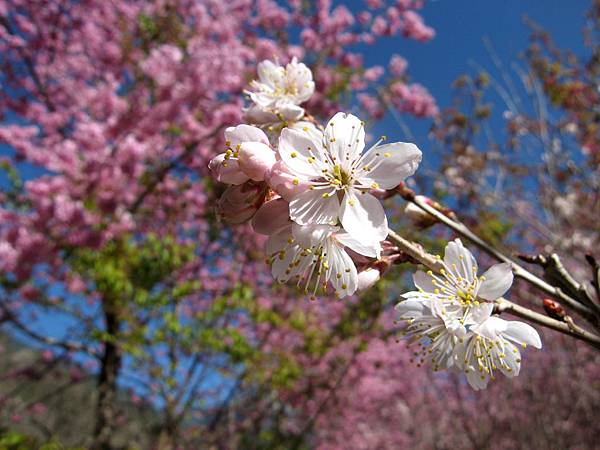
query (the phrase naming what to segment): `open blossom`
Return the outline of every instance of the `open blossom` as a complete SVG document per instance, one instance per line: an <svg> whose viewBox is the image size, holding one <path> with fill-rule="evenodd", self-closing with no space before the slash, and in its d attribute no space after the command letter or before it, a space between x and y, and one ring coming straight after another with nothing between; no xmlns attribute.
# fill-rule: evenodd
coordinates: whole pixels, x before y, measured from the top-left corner
<svg viewBox="0 0 600 450"><path fill-rule="evenodd" d="M456 351L456 359L463 369L469 383L475 390L485 389L490 379L494 379L494 374L497 370L511 379L520 373L521 355L518 346L524 347L531 345L538 349L542 347L540 338L536 330L528 324L516 321L507 321L491 315L484 320L470 327L471 334L458 345ZM488 304L490 315L494 305Z"/></svg>
<svg viewBox="0 0 600 450"><path fill-rule="evenodd" d="M408 325L404 332L405 337L420 342L421 353L415 353L417 367L427 362L431 364L434 370L453 368L455 346L466 334L466 329L462 324L452 317L445 317L441 312L439 302L429 298L414 298L409 293L404 295L405 299L396 306L400 319L407 321Z"/></svg>
<svg viewBox="0 0 600 450"><path fill-rule="evenodd" d="M406 336L421 342L421 352L417 364L431 363L434 369L457 369L464 372L470 385L475 389L484 389L496 370L510 377L518 376L520 368L520 353L513 341L524 346L528 344L541 349L541 343L538 333L530 326L520 322L508 322L493 315L493 302L502 296L512 284L513 276L509 263L493 265L483 276L477 277L477 264L472 254L457 239L447 244L440 274L419 271L415 273L413 279L418 290L403 294L404 300L396 306L401 319L407 321Z"/></svg>
<svg viewBox="0 0 600 450"><path fill-rule="evenodd" d="M268 60L259 63L257 70L259 79L252 81L251 86L252 90L247 92L251 99L256 105L265 110L272 112L277 112L285 110L290 105L299 105L309 99L314 92L315 86L310 69L305 64L301 63L300 64L295 57L284 67L278 65Z"/></svg>
<svg viewBox="0 0 600 450"><path fill-rule="evenodd" d="M225 183L236 185L242 184L251 179L255 181L262 181L266 172L276 163L276 153L271 149L267 135L260 129L246 124L242 124L235 127L230 127L225 130L225 136L227 148L225 152L218 155L210 161L209 168L214 178L218 181Z"/></svg>
<svg viewBox="0 0 600 450"><path fill-rule="evenodd" d="M298 224L322 224L337 225L339 220L346 231L358 239L381 242L387 235L387 219L382 205L369 191L373 189L392 189L407 177L413 174L421 160L421 151L412 143L393 143L379 146L381 140L364 153L365 141L364 125L356 116L339 112L329 121L324 133L314 130L308 132L292 129L284 129L280 136L278 150L280 156L295 177L294 184L306 183L310 188L294 196L290 202L290 218Z"/></svg>
<svg viewBox="0 0 600 450"><path fill-rule="evenodd" d="M378 249L364 245L336 226L314 224L302 226L290 222L286 227L282 228L268 239L266 247L268 261L271 267L273 277L280 283L285 283L291 280L295 281L308 293L312 293L313 298L318 293L325 292L329 283L334 288L336 296L341 298L353 294L358 288L358 276L355 264L346 250L347 247L359 254L374 258L378 254Z"/></svg>

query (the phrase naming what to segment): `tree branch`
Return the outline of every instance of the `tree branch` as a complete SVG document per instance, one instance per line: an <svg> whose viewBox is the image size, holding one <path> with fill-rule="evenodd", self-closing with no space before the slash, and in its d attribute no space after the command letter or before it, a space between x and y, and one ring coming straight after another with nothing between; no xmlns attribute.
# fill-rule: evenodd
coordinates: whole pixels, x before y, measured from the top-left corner
<svg viewBox="0 0 600 450"><path fill-rule="evenodd" d="M546 316L502 298L495 301L498 312L508 312L542 326L553 329L567 335L586 342L596 348L600 350L600 336L592 333L576 325L571 319L563 322ZM389 230L388 239L395 243L401 251L407 254L431 270L439 273L443 266L439 258L427 252L419 246L403 238L391 230Z"/></svg>
<svg viewBox="0 0 600 450"><path fill-rule="evenodd" d="M524 280L568 306L592 323L597 323L598 318L591 309L565 293L561 289L551 285L527 270L516 262L488 244L483 240L472 232L467 226L456 220L451 219L423 201L415 196L412 190L405 188L401 188L397 190L404 199L411 202L434 217L442 223L460 235L472 242L483 251L487 253L499 261L510 264L515 276Z"/></svg>

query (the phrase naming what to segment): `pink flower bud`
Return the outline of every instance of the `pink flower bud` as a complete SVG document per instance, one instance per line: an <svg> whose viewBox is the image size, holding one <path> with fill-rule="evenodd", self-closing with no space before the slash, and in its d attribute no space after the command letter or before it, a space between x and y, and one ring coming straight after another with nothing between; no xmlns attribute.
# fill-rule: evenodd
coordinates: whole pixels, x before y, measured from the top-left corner
<svg viewBox="0 0 600 450"><path fill-rule="evenodd" d="M265 189L265 185L261 183L248 182L241 185L235 185L227 188L219 200L217 206L217 214L224 220L233 224L239 224L250 220L256 212L264 200Z"/></svg>
<svg viewBox="0 0 600 450"><path fill-rule="evenodd" d="M261 206L252 219L252 225L255 232L264 235L271 235L276 233L280 229L289 224L289 203L282 198L276 198L265 203Z"/></svg>
<svg viewBox="0 0 600 450"><path fill-rule="evenodd" d="M238 158L238 165L243 172L254 181L263 181L267 171L269 171L276 162L276 154L268 145L258 142L246 142L241 145Z"/></svg>
<svg viewBox="0 0 600 450"><path fill-rule="evenodd" d="M308 183L292 175L283 161L277 161L265 175L265 180L273 190L286 200L289 201L296 195L308 189Z"/></svg>
<svg viewBox="0 0 600 450"><path fill-rule="evenodd" d="M360 291L365 290L371 287L379 280L381 275L379 270L372 267L370 267L358 273L358 284L357 290Z"/></svg>
<svg viewBox="0 0 600 450"><path fill-rule="evenodd" d="M423 229L427 228L433 225L437 222L436 218L429 214L418 206L411 202L410 202L405 206L404 212L413 224L417 227ZM430 199L424 196L419 195L415 197L424 202L430 204L432 203Z"/></svg>
<svg viewBox="0 0 600 450"><path fill-rule="evenodd" d="M241 170L237 159L227 157L225 153L221 153L211 160L208 167L213 177L216 181L235 185L239 185L248 181L249 177L243 172Z"/></svg>

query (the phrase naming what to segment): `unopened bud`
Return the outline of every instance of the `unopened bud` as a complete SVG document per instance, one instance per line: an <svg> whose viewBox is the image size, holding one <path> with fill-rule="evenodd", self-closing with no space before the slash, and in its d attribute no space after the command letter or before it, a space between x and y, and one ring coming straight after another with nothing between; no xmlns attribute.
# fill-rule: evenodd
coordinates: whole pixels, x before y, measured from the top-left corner
<svg viewBox="0 0 600 450"><path fill-rule="evenodd" d="M264 201L265 197L265 187L264 183L258 183L248 182L240 185L229 186L225 191L219 200L217 206L217 213L222 219L230 223L239 224L250 220Z"/></svg>
<svg viewBox="0 0 600 450"><path fill-rule="evenodd" d="M251 179L255 181L263 181L267 171L269 171L276 162L276 153L267 145L260 142L246 142L241 145L239 152L238 163L241 170Z"/></svg>
<svg viewBox="0 0 600 450"><path fill-rule="evenodd" d="M566 313L563 307L557 302L553 300L547 298L543 300L543 306L545 311L547 315L555 319L561 320L561 321L565 319Z"/></svg>
<svg viewBox="0 0 600 450"><path fill-rule="evenodd" d="M437 219L435 217L428 213L412 202L408 202L405 208L404 212L409 219L410 219L414 226L423 229L427 228L437 223ZM433 206L434 202L427 197L419 195L418 194L415 198Z"/></svg>
<svg viewBox="0 0 600 450"><path fill-rule="evenodd" d="M358 273L358 279L357 290L362 291L368 289L374 285L380 279L381 275L380 271L376 268L372 267L369 267L363 270Z"/></svg>
<svg viewBox="0 0 600 450"><path fill-rule="evenodd" d="M291 173L283 161L277 161L265 175L265 180L273 190L286 200L289 201L296 195L307 190L309 186L307 182L297 177Z"/></svg>

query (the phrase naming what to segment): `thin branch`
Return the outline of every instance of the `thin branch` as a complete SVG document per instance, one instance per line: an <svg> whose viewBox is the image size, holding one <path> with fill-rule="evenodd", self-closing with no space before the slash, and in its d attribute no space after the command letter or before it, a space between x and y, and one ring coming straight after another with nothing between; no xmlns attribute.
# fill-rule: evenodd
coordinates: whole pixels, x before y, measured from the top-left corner
<svg viewBox="0 0 600 450"><path fill-rule="evenodd" d="M7 308L4 304L0 303L0 308L6 320L26 335L35 340L43 344L51 346L58 346L69 352L73 351L86 353L86 354L94 356L93 352L84 345L72 342L65 342L49 337L43 336L31 330L18 320L15 314Z"/></svg>
<svg viewBox="0 0 600 450"><path fill-rule="evenodd" d="M516 262L488 244L474 233L464 224L448 217L414 195L414 192L403 188L400 192L404 199L413 203L426 212L433 216L442 223L473 243L482 250L499 261L510 264L515 276L524 280L568 306L591 322L596 324L597 318L592 310L575 299L563 292L561 289L551 285L527 270Z"/></svg>
<svg viewBox="0 0 600 450"><path fill-rule="evenodd" d="M594 334L578 326L570 318L565 322L557 320L531 310L502 298L496 301L498 312L508 312L516 316L526 319L575 338L587 342L596 348L600 349L600 336Z"/></svg>
<svg viewBox="0 0 600 450"><path fill-rule="evenodd" d="M152 193L159 183L161 183L168 173L176 167L180 162L184 160L193 153L199 143L215 136L221 131L225 124L220 124L209 133L197 140L187 145L184 151L179 155L173 159L165 163L157 169L152 178L144 190L135 200L129 209L129 212L133 213L137 211L147 196Z"/></svg>

